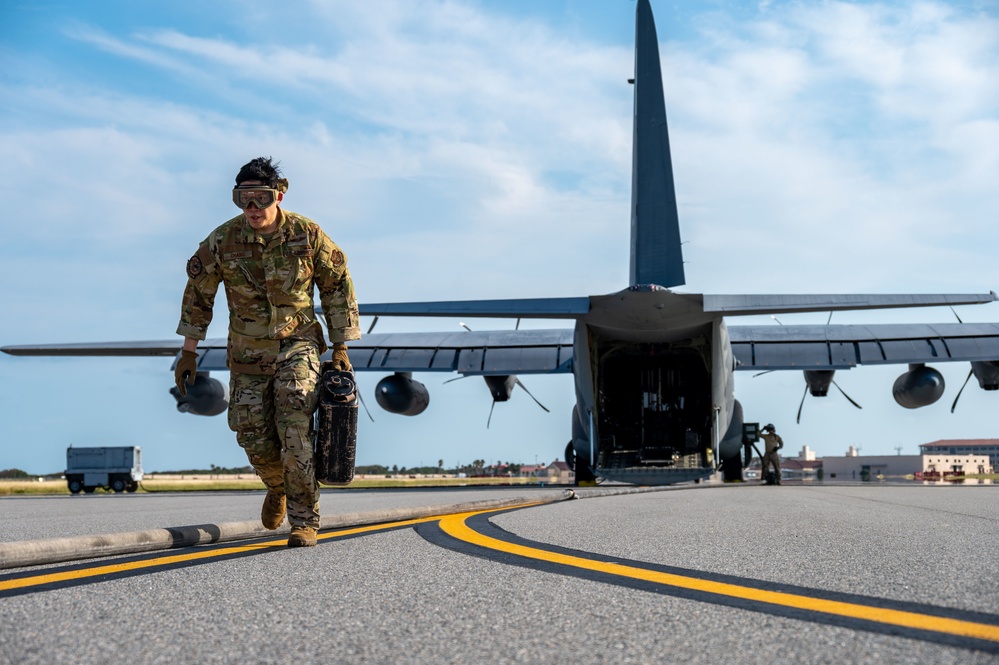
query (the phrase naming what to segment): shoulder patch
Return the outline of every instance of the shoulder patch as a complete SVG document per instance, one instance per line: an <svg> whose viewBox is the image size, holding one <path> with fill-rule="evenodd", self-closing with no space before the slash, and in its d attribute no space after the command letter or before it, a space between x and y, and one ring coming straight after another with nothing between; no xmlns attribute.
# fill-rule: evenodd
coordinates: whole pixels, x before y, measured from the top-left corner
<svg viewBox="0 0 999 665"><path fill-rule="evenodd" d="M330 256L330 263L334 266L341 266L344 262L344 257L341 251L337 249L333 249Z"/></svg>
<svg viewBox="0 0 999 665"><path fill-rule="evenodd" d="M191 257L187 263L187 273L190 279L196 278L204 271L204 267L199 256L196 254Z"/></svg>

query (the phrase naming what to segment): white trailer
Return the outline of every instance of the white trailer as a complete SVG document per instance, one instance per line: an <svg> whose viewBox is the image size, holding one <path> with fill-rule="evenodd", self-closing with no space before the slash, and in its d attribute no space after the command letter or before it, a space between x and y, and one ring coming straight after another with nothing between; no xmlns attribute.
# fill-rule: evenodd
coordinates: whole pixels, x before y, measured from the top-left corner
<svg viewBox="0 0 999 665"><path fill-rule="evenodd" d="M143 476L141 461L141 450L139 446L123 447L87 447L77 448L71 447L67 449L67 466L65 475L70 493L77 494L81 492L91 493L98 488L110 489L116 492L132 492L136 491Z"/></svg>

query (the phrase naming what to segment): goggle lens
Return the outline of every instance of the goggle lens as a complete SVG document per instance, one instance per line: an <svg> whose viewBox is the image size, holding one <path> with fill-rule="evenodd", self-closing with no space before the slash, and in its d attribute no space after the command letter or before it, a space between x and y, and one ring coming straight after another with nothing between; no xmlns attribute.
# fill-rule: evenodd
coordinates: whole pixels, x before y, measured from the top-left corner
<svg viewBox="0 0 999 665"><path fill-rule="evenodd" d="M233 188L233 202L239 208L244 210L254 206L260 209L266 209L273 205L277 200L279 191L275 189L263 188Z"/></svg>

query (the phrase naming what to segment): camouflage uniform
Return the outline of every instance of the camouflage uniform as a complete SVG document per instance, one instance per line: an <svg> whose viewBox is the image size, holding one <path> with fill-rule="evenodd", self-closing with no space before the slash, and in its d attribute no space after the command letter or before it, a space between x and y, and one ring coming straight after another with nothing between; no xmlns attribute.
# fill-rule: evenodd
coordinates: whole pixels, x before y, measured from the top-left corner
<svg viewBox="0 0 999 665"><path fill-rule="evenodd" d="M765 443L765 452L762 462L761 475L765 479L770 467L772 466L778 483L781 481L781 472L779 462L780 457L778 452L783 446L782 438L775 432L767 432L765 431L760 434Z"/></svg>
<svg viewBox="0 0 999 665"><path fill-rule="evenodd" d="M268 237L255 231L242 214L222 224L203 241L187 266L188 279L177 333L190 339L205 340L219 283L224 283L229 310L228 365L231 373L228 421L247 457L269 490L287 495L289 524L319 528L319 493L313 467L312 416L316 406L321 356L327 349L314 309L313 290L318 287L331 343L360 339L358 310L353 285L343 253L313 220L278 208L278 229Z"/></svg>

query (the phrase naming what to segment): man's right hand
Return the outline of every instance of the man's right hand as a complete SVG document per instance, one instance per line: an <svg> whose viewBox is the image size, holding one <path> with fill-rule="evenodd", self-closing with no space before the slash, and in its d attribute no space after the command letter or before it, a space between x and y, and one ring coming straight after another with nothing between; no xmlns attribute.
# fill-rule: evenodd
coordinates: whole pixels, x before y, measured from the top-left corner
<svg viewBox="0 0 999 665"><path fill-rule="evenodd" d="M193 386L197 372L197 366L198 354L194 351L185 350L181 352L181 357L177 362L175 369L175 382L178 390L181 396L186 396L188 384Z"/></svg>
<svg viewBox="0 0 999 665"><path fill-rule="evenodd" d="M333 355L332 359L336 367L342 371L352 371L352 367L349 358L346 345L341 343L333 345Z"/></svg>

